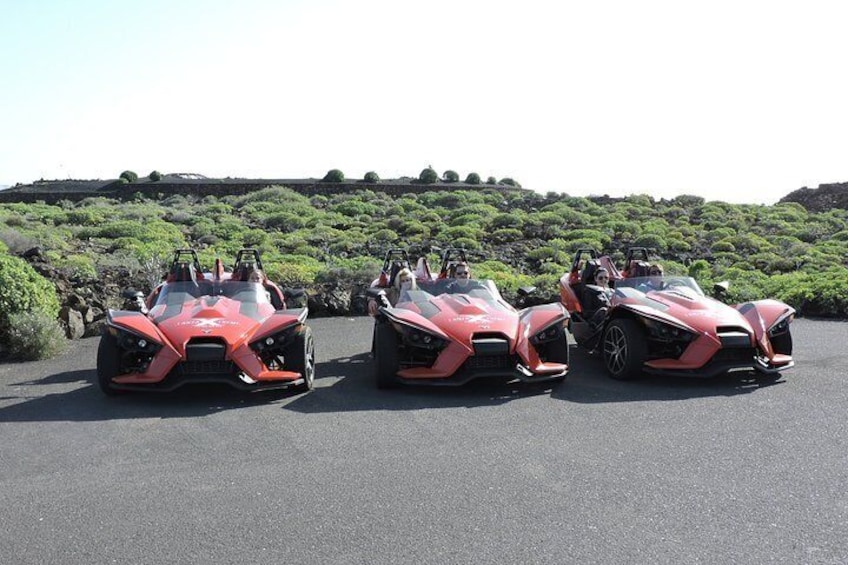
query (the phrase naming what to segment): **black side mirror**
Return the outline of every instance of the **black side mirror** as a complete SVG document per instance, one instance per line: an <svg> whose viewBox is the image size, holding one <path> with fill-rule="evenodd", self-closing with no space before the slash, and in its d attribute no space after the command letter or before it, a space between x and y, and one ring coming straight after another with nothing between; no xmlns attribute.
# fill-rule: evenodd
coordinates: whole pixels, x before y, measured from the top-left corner
<svg viewBox="0 0 848 565"><path fill-rule="evenodd" d="M129 288L122 291L122 296L124 300L123 309L130 311L140 312L146 314L148 310L147 309L143 293L132 288Z"/></svg>
<svg viewBox="0 0 848 565"><path fill-rule="evenodd" d="M303 288L292 289L290 288L286 288L282 290L284 297L288 300L299 299L305 296L307 294Z"/></svg>
<svg viewBox="0 0 848 565"><path fill-rule="evenodd" d="M133 288L127 288L122 291L122 297L127 300L133 300L137 297L140 296L144 297L142 293Z"/></svg>
<svg viewBox="0 0 848 565"><path fill-rule="evenodd" d="M523 287L519 287L517 291L518 295L522 297L526 297L532 294L536 291L536 287L534 286L527 286Z"/></svg>
<svg viewBox="0 0 848 565"><path fill-rule="evenodd" d="M729 289L730 284L729 281L721 281L714 284L713 289L713 294L715 298L720 299L725 297Z"/></svg>
<svg viewBox="0 0 848 565"><path fill-rule="evenodd" d="M384 288L376 287L369 287L365 292L366 296L375 300L379 305L387 307L391 305L386 295Z"/></svg>

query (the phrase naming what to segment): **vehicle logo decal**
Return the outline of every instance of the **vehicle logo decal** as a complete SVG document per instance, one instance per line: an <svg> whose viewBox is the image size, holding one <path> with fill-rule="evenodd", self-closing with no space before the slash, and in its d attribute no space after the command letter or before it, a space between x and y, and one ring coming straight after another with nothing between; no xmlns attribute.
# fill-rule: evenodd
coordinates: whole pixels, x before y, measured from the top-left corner
<svg viewBox="0 0 848 565"><path fill-rule="evenodd" d="M179 322L177 325L182 326L192 326L199 329L210 328L219 328L226 326L238 325L238 322L224 319L192 319ZM204 333L208 333L212 330L205 330Z"/></svg>
<svg viewBox="0 0 848 565"><path fill-rule="evenodd" d="M480 315L462 315L454 317L449 321L454 322L459 322L477 324L488 328L494 322L503 320L502 318L496 317L491 317L485 313Z"/></svg>

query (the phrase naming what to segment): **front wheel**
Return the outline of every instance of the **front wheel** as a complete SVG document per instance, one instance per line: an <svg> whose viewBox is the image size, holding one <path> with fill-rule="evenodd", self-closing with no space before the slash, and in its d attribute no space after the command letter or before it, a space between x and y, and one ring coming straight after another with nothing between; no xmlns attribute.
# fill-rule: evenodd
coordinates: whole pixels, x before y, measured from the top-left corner
<svg viewBox="0 0 848 565"><path fill-rule="evenodd" d="M108 396L114 396L119 394L119 391L112 386L112 379L118 375L120 367L120 353L116 338L108 333L104 333L101 338L98 348L97 359L97 379L99 387L104 394Z"/></svg>
<svg viewBox="0 0 848 565"><path fill-rule="evenodd" d="M378 388L383 389L392 388L397 386L396 374L399 368L398 349L398 340L397 333L389 323L375 323L374 346L374 367L376 384Z"/></svg>
<svg viewBox="0 0 848 565"><path fill-rule="evenodd" d="M603 359L607 370L612 378L620 380L633 379L641 374L643 365L647 357L647 343L645 334L638 322L628 319L618 319L609 323L604 332L602 341L603 347Z"/></svg>
<svg viewBox="0 0 848 565"><path fill-rule="evenodd" d="M292 353L287 356L288 365L287 369L301 374L304 382L293 388L297 392L307 392L313 389L315 376L315 358L314 345L311 328L304 326L303 329L296 338L291 347Z"/></svg>

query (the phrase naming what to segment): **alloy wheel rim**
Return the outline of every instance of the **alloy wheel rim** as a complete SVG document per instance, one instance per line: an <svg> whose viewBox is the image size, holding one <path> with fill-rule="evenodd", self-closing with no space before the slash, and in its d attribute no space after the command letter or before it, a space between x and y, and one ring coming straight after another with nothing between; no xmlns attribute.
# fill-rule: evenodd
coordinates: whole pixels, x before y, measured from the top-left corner
<svg viewBox="0 0 848 565"><path fill-rule="evenodd" d="M306 375L305 375L307 382L311 384L314 382L315 369L314 352L314 344L310 339L309 343L306 358Z"/></svg>
<svg viewBox="0 0 848 565"><path fill-rule="evenodd" d="M604 353L608 370L612 373L616 375L620 374L624 369L627 361L627 339L623 330L617 326L612 326L608 329L604 345Z"/></svg>

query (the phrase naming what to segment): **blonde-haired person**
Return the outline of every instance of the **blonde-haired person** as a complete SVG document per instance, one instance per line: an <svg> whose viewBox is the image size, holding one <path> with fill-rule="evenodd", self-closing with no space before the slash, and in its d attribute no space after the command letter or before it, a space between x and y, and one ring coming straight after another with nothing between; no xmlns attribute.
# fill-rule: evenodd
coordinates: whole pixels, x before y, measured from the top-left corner
<svg viewBox="0 0 848 565"><path fill-rule="evenodd" d="M385 295L390 305L395 306L399 300L404 291L413 290L417 289L417 283L414 275L410 269L404 268L399 271L396 275L392 286L385 290ZM373 316L377 313L379 306L376 300L371 298L368 303L368 311L369 315Z"/></svg>

